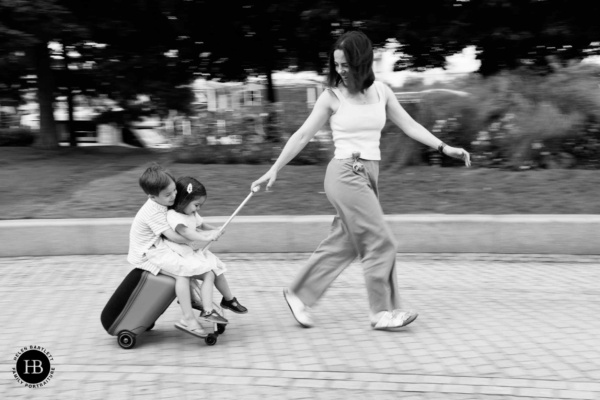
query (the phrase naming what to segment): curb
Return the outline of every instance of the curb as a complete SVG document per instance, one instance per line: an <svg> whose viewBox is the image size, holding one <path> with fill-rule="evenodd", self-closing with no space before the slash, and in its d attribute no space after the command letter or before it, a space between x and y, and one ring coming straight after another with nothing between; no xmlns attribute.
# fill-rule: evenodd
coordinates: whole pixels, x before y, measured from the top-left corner
<svg viewBox="0 0 600 400"><path fill-rule="evenodd" d="M600 215L472 215L413 214L409 215L387 215L386 219L398 241L398 253L476 253L600 255ZM80 255L127 254L129 230L133 218L100 218L96 219L66 219L6 220L0 221L0 257ZM327 235L333 216L329 215L303 216L238 216L228 227L225 235L210 248L216 253L231 253L312 252ZM229 217L205 217L207 224L222 225Z"/></svg>

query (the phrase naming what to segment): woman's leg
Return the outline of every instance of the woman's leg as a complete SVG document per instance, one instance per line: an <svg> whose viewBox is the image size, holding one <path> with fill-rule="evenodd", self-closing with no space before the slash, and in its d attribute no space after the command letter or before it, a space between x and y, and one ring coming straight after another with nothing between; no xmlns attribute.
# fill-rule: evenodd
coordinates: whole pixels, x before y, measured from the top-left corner
<svg viewBox="0 0 600 400"><path fill-rule="evenodd" d="M361 260L363 267L372 320L385 311L391 311L398 308L400 304L395 266L396 254L396 243L392 233L384 219L384 215L379 202L377 184L378 172L378 161L363 161L365 169L357 174L351 170L351 163L340 163L336 179L326 179L326 191L329 199L336 209L341 220L342 229Z"/></svg>
<svg viewBox="0 0 600 400"><path fill-rule="evenodd" d="M356 258L357 254L353 245L350 240L338 213L333 220L328 237L322 241L304 266L295 277L289 287L289 292L306 306L311 307L322 297L331 284L348 265ZM325 180L325 190L331 203L329 186L338 179L340 172L340 165L343 161L334 159L328 164Z"/></svg>
<svg viewBox="0 0 600 400"><path fill-rule="evenodd" d="M329 235L326 239L322 241L306 263L296 276L289 287L290 291L306 306L311 307L320 299L333 282L339 275L356 257L356 253L345 231L339 216L335 216L331 226Z"/></svg>

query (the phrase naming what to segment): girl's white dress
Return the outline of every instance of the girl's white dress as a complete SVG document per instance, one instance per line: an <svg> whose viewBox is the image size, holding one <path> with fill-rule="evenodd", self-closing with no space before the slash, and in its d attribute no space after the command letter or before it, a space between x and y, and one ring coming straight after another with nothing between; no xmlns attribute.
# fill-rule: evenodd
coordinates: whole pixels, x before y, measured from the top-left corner
<svg viewBox="0 0 600 400"><path fill-rule="evenodd" d="M180 256L182 262L172 263L160 267L177 276L192 276L202 274L212 270L217 276L227 271L226 270L225 264L209 250L203 252L202 249L206 243L179 244L165 239L164 242L168 247ZM203 218L196 213L190 216L176 212L174 209L167 212L167 222L174 231L178 225L184 225L194 230L202 225Z"/></svg>

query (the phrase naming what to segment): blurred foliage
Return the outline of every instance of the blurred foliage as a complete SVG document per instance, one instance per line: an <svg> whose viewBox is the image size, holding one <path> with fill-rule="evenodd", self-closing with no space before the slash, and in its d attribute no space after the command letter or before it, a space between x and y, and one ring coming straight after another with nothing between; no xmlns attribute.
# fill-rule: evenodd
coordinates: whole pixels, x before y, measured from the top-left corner
<svg viewBox="0 0 600 400"><path fill-rule="evenodd" d="M437 88L449 88L469 92L469 97L452 97L448 94L431 92L422 95L420 103L404 105L411 115L439 138L451 145L465 148L471 152L474 166L509 168L514 169L547 168L600 168L600 92L597 87L600 82L600 66L589 64L580 64L563 68L558 66L553 74L542 76L527 69L506 72L490 77L473 75L447 85L437 84ZM383 154L391 160L394 168L426 162L435 165L457 165L461 162L444 157L440 159L436 152L419 144L414 145L418 155L411 158L393 157L406 142L393 138L388 132L382 139ZM413 91L419 89L419 83L408 82L408 87ZM389 126L389 132L394 132L399 129Z"/></svg>
<svg viewBox="0 0 600 400"><path fill-rule="evenodd" d="M214 164L265 164L271 162L275 153L273 143L252 143L250 144L236 144L190 145L177 149L173 151L173 161L181 163Z"/></svg>
<svg viewBox="0 0 600 400"><path fill-rule="evenodd" d="M287 138L282 136L273 136L271 133L292 132L299 127L294 121L291 125L284 118L284 113L275 109L278 118L266 119L262 125L264 135L258 133L254 121L240 114L230 113L226 121L226 133L219 133L219 129L214 123L210 123L207 130L206 119L203 125L194 127L192 135L184 137L179 147L172 150L174 162L209 164L268 164L274 162L281 152ZM323 164L329 161L333 155L333 144L329 141L321 141L314 139L288 164L293 165L306 165ZM221 144L217 140L234 136L238 142L231 144Z"/></svg>
<svg viewBox="0 0 600 400"><path fill-rule="evenodd" d="M35 134L30 130L26 128L0 128L0 146L15 146L24 147L31 146L35 139Z"/></svg>
<svg viewBox="0 0 600 400"><path fill-rule="evenodd" d="M172 155L172 161L180 163L215 164L269 164L273 163L282 150L282 147L270 142L264 142L260 143L223 144L201 145L190 145L173 150ZM330 161L333 153L331 144L314 141L308 143L301 153L296 156L288 165L311 165L324 164Z"/></svg>

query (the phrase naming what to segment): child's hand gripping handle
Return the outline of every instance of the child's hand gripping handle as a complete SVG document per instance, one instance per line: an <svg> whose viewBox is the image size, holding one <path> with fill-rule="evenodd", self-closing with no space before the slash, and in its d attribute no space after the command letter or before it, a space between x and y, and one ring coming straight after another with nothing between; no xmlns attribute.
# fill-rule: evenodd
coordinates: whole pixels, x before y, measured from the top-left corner
<svg viewBox="0 0 600 400"><path fill-rule="evenodd" d="M250 199L254 193L258 192L259 188L261 187L257 186L253 188L249 194L245 199L238 207L225 223L219 228L219 233L223 231L227 226L243 207ZM207 243L202 250L203 251L207 250L213 242L212 241L208 243Z"/></svg>

